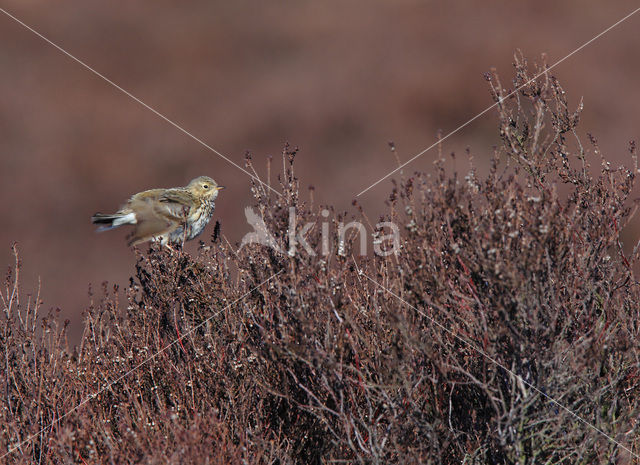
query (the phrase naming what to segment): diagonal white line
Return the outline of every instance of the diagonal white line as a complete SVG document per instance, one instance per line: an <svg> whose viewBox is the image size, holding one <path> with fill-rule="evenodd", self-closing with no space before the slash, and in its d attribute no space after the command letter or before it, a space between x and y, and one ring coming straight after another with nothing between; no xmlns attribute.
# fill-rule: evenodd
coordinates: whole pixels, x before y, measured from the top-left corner
<svg viewBox="0 0 640 465"><path fill-rule="evenodd" d="M363 276L373 283L428 320L461 342L479 353L494 364L518 379L523 383L558 407L570 414L579 421L602 435L612 442L620 447L636 458L640 460L640 455L635 454L632 450L617 441L612 437L603 431L587 421L533 385L503 365L480 348L475 344L464 339L416 307L412 305L389 289L384 286L360 270L357 264L355 264L358 274Z"/></svg>
<svg viewBox="0 0 640 465"><path fill-rule="evenodd" d="M31 27L2 8L0 8L0 11L24 27L61 52L123 93L165 121L209 150L240 170L275 193L281 196L282 194L270 186L265 183L233 161L188 131L178 124L138 98L84 62Z"/></svg>
<svg viewBox="0 0 640 465"><path fill-rule="evenodd" d="M264 281L254 287L241 296L206 319L155 353L148 357L137 365L116 379L89 396L77 405L41 429L36 433L23 440L9 449L6 453L0 456L1 459L14 452L26 443L30 442L46 430L52 427L70 414L89 402L97 396L115 384L143 366L147 363L155 358L177 343L186 336L198 329L215 317L224 311L237 303L265 284L270 281L284 271L284 269L274 274Z"/></svg>
<svg viewBox="0 0 640 465"><path fill-rule="evenodd" d="M518 87L510 93L493 104L437 141L408 160L366 188L356 195L357 198L372 188L421 156L436 146L441 142L452 136L495 107L524 87L541 76L554 68L614 28L638 12L640 8L638 8L633 11L600 33L580 46L564 57L556 62L544 71L538 74L525 83Z"/></svg>

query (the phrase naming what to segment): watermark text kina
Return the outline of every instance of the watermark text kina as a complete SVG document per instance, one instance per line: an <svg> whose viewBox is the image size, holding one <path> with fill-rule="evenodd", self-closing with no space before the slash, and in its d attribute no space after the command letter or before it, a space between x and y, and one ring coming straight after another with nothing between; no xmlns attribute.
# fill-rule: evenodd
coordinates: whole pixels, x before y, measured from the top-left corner
<svg viewBox="0 0 640 465"><path fill-rule="evenodd" d="M328 220L330 212L324 208L320 214L325 221L308 222L298 229L296 207L289 207L289 218L287 234L288 242L288 248L285 252L285 247L277 241L275 236L269 231L262 217L250 207L245 207L245 214L248 224L253 227L253 231L248 233L243 237L240 248L250 244L260 244L271 248L279 253L294 256L298 253L299 247L308 255L315 256L319 253L324 256L330 255L332 249L330 242L332 237L337 240L337 255L346 256L346 244L350 230L359 235L359 253L364 257L368 252L368 237L366 228L361 222L353 221L347 223L339 222L334 235L329 227L334 223ZM386 221L376 224L372 236L373 250L376 255L384 257L399 253L400 247L400 229L394 222ZM318 225L320 229L320 242L315 249L309 243L308 236Z"/></svg>

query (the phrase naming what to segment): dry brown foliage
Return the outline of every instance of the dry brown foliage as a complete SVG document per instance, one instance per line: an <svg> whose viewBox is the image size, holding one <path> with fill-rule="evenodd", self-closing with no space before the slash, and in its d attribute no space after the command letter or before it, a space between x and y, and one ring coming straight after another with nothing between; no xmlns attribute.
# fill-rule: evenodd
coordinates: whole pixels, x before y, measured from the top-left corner
<svg viewBox="0 0 640 465"><path fill-rule="evenodd" d="M54 313L41 320L39 299L20 296L18 259L8 275L2 295L0 393L0 452L4 463L241 463L245 464L398 463L466 464L637 463L640 446L639 288L633 271L640 261L638 247L626 257L619 237L636 204L629 198L637 170L634 144L630 147L633 169L609 167L593 138L587 151L575 132L581 110L572 110L558 81L549 74L528 83L539 70L517 57L514 86L524 86L510 97L495 73L486 75L498 109L502 146L495 149L490 174L480 178L473 167L463 178L448 171L442 158L432 174L417 173L398 182L389 198L387 219L402 226L402 247L398 255L357 257L359 243L353 237L341 246L333 236L329 255L283 254L256 244L237 249L217 238L201 246L197 256L153 248L139 253L135 275L127 289L105 286L100 296L91 296L81 343L72 350ZM289 207L296 207L297 223L318 222L308 233L309 243L321 250L321 207L301 200L293 168L295 149L283 151L282 198L254 183L255 207L282 248L286 250ZM333 214L331 230L348 215ZM357 210L354 218L367 221Z"/></svg>

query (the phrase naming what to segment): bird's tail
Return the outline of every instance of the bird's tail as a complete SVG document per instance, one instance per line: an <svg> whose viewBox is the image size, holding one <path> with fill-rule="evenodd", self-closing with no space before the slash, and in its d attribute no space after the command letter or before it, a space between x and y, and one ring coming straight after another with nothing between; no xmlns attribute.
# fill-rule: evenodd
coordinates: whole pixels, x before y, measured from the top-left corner
<svg viewBox="0 0 640 465"><path fill-rule="evenodd" d="M102 225L102 226L98 228L98 231L104 231L112 229L125 224L136 224L137 220L134 213L120 214L105 214L97 213L92 216L92 223Z"/></svg>

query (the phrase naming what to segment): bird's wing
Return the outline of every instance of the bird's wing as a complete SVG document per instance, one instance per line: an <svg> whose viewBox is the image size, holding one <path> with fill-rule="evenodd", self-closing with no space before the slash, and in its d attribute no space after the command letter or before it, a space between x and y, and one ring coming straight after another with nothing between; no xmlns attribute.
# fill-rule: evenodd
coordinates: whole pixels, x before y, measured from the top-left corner
<svg viewBox="0 0 640 465"><path fill-rule="evenodd" d="M192 198L189 194L177 189L152 189L134 195L120 211L121 213L135 211L138 217L138 211L142 210L149 214L165 218L172 221L183 222L193 202Z"/></svg>
<svg viewBox="0 0 640 465"><path fill-rule="evenodd" d="M173 189L168 189L159 196L156 208L159 214L168 215L180 221L184 221L190 210L195 204L195 202L191 194L183 190Z"/></svg>
<svg viewBox="0 0 640 465"><path fill-rule="evenodd" d="M171 215L162 214L158 211L157 202L147 201L140 201L135 203L134 208L137 221L131 240L132 243L136 243L143 242L157 236L168 234L179 227L181 219Z"/></svg>
<svg viewBox="0 0 640 465"><path fill-rule="evenodd" d="M130 199L126 206L126 209L135 213L136 221L135 228L130 242L136 244L150 239L154 237L167 234L178 228L184 221L186 212L188 212L188 207L178 201L174 201L175 195L171 194L170 190L159 189L155 189L137 194Z"/></svg>

